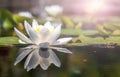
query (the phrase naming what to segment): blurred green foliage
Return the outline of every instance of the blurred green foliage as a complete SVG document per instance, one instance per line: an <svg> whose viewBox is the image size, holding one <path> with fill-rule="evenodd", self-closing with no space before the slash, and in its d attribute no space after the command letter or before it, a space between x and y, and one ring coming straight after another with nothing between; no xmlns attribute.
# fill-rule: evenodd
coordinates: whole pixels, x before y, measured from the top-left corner
<svg viewBox="0 0 120 77"><path fill-rule="evenodd" d="M14 37L10 36L12 37L1 37L0 40L0 46L8 46L14 44L18 44L19 42L18 43L18 38Z"/></svg>
<svg viewBox="0 0 120 77"><path fill-rule="evenodd" d="M68 28L73 28L74 26L73 22L71 21L69 17L65 16L63 16L62 19L63 23L65 23L65 26Z"/></svg>
<svg viewBox="0 0 120 77"><path fill-rule="evenodd" d="M13 28L18 26L19 23L23 23L24 21L25 20L30 21L31 19L26 17L20 16L16 14L13 14L7 10L1 9L0 10L0 36L12 36L14 31L13 32Z"/></svg>
<svg viewBox="0 0 120 77"><path fill-rule="evenodd" d="M106 22L102 25L97 25L98 32L99 30L101 34L111 36L120 36L120 24L118 23L119 24L115 23L111 22L112 23L108 22L110 23Z"/></svg>

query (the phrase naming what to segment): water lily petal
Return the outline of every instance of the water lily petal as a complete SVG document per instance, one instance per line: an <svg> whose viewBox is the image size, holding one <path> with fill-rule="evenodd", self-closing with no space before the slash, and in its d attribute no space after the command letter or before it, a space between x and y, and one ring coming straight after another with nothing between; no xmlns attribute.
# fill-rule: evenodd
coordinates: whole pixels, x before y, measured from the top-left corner
<svg viewBox="0 0 120 77"><path fill-rule="evenodd" d="M42 27L40 32L40 36L41 42L47 42L48 37L49 33L49 29L45 27Z"/></svg>
<svg viewBox="0 0 120 77"><path fill-rule="evenodd" d="M40 61L40 65L43 70L47 70L50 64L50 63L46 58L42 58L41 63Z"/></svg>
<svg viewBox="0 0 120 77"><path fill-rule="evenodd" d="M25 70L28 65L31 58L33 54L33 52L31 52L27 58L24 65L24 68Z"/></svg>
<svg viewBox="0 0 120 77"><path fill-rule="evenodd" d="M40 41L39 36L36 32L37 31L34 31L31 27L29 23L28 24L26 20L24 23L25 24L25 28L28 34L29 35L33 42L38 43L39 43L39 39Z"/></svg>
<svg viewBox="0 0 120 77"><path fill-rule="evenodd" d="M55 47L49 47L51 48L61 52L68 53L72 54L73 53L69 50L65 48Z"/></svg>
<svg viewBox="0 0 120 77"><path fill-rule="evenodd" d="M15 65L25 58L32 50L29 50L25 49L27 50L22 50L22 51L18 57L17 57L15 62L14 65Z"/></svg>
<svg viewBox="0 0 120 77"><path fill-rule="evenodd" d="M54 28L50 22L49 21L45 23L44 26L45 27L49 29L49 30L53 30Z"/></svg>
<svg viewBox="0 0 120 77"><path fill-rule="evenodd" d="M29 45L23 48L20 48L18 52L18 54L24 53L22 52L25 50L32 50L38 47L33 45Z"/></svg>
<svg viewBox="0 0 120 77"><path fill-rule="evenodd" d="M58 25L55 29L53 34L50 34L49 40L48 40L51 45L60 35L61 31L61 25L62 24Z"/></svg>
<svg viewBox="0 0 120 77"><path fill-rule="evenodd" d="M51 50L49 50L50 54L49 58L48 59L49 61L58 67L62 66L61 65L60 61L56 54Z"/></svg>
<svg viewBox="0 0 120 77"><path fill-rule="evenodd" d="M27 66L27 71L31 70L31 69L36 67L39 63L38 64L39 61L39 57L40 59L38 52L40 50L36 49L33 51L33 54Z"/></svg>
<svg viewBox="0 0 120 77"><path fill-rule="evenodd" d="M33 42L22 33L17 29L15 27L14 29L16 33L20 39L27 43L31 43Z"/></svg>
<svg viewBox="0 0 120 77"><path fill-rule="evenodd" d="M32 22L32 28L35 28L35 30L38 26L38 22L34 19Z"/></svg>
<svg viewBox="0 0 120 77"><path fill-rule="evenodd" d="M44 37L46 37L49 33L49 29L45 27L42 27L41 30L40 34Z"/></svg>
<svg viewBox="0 0 120 77"><path fill-rule="evenodd" d="M22 44L26 44L26 42L25 42L20 39L17 41Z"/></svg>
<svg viewBox="0 0 120 77"><path fill-rule="evenodd" d="M67 38L61 38L56 41L56 43L55 41L53 45L63 45L67 43L73 39L70 37Z"/></svg>

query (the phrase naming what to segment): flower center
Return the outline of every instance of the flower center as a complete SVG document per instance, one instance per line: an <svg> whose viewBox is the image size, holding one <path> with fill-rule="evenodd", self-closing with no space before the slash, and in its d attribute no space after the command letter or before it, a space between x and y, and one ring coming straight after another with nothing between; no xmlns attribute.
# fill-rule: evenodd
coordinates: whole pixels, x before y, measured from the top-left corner
<svg viewBox="0 0 120 77"><path fill-rule="evenodd" d="M54 29L51 29L49 30L51 35L52 34L54 33Z"/></svg>
<svg viewBox="0 0 120 77"><path fill-rule="evenodd" d="M35 30L38 32L40 32L40 27L39 27Z"/></svg>
<svg viewBox="0 0 120 77"><path fill-rule="evenodd" d="M38 27L33 27L33 28L36 32L40 33L41 29L41 26L36 26Z"/></svg>

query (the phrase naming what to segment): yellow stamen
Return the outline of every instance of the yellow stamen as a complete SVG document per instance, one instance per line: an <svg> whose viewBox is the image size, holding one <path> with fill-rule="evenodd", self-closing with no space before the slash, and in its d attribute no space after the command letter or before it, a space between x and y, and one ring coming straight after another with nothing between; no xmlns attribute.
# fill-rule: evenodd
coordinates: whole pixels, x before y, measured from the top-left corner
<svg viewBox="0 0 120 77"><path fill-rule="evenodd" d="M50 31L50 34L53 34L54 32L54 30L52 28Z"/></svg>
<svg viewBox="0 0 120 77"><path fill-rule="evenodd" d="M39 26L36 30L38 32L42 31L41 30Z"/></svg>
<svg viewBox="0 0 120 77"><path fill-rule="evenodd" d="M34 30L39 33L41 31L41 27L39 26L36 28L33 27Z"/></svg>

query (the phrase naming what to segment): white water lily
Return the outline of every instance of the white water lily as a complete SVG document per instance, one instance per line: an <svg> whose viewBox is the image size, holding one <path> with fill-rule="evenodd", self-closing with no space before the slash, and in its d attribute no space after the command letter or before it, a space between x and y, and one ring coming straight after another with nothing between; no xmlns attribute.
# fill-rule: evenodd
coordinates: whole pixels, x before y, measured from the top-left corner
<svg viewBox="0 0 120 77"><path fill-rule="evenodd" d="M62 38L58 39L59 35L60 37L61 29L61 25L56 26L58 27L53 27L50 22L47 22L43 25L38 25L37 21L33 20L32 25L32 27L29 23L28 24L26 20L24 23L25 29L29 37L29 38L27 37L17 29L15 27L14 29L16 33L18 36L22 41L19 42L26 44L30 44L29 46L22 48L19 50L19 54L14 64L15 65L25 58L27 55L27 58L25 62L24 67L28 71L35 68L39 65L40 65L43 70L47 70L47 69L50 65L52 62L55 66L60 67L61 65L61 64L58 57L56 55L53 51L54 50L61 51L59 52L69 53L71 54L72 52L65 48L56 47L59 45L63 45L69 42L72 38L70 37L66 38Z"/></svg>
<svg viewBox="0 0 120 77"><path fill-rule="evenodd" d="M45 8L45 11L51 16L55 17L61 14L62 14L63 10L64 9L60 6L58 5L54 5L50 6L46 6Z"/></svg>
<svg viewBox="0 0 120 77"><path fill-rule="evenodd" d="M23 12L19 12L18 15L27 17L32 18L33 18L33 17L31 13L27 11L21 11Z"/></svg>

